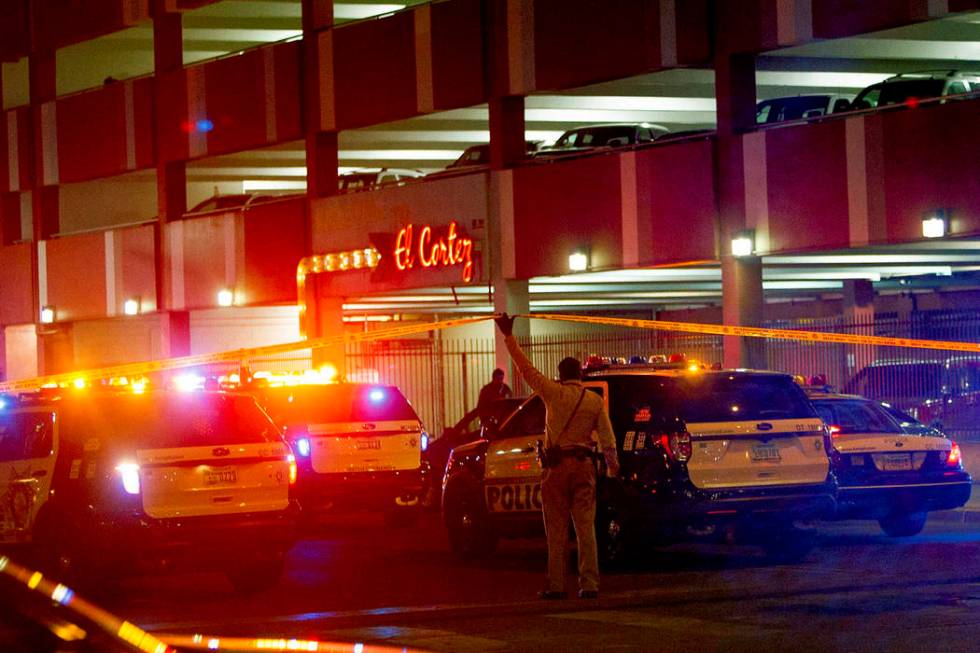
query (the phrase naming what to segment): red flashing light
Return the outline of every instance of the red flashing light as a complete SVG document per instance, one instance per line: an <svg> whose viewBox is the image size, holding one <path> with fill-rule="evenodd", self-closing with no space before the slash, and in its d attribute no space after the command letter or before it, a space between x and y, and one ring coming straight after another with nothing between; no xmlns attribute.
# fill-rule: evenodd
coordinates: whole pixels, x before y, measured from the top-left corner
<svg viewBox="0 0 980 653"><path fill-rule="evenodd" d="M681 433L659 435L659 443L671 460L681 462L689 460L693 452L692 442L690 433L686 431Z"/></svg>
<svg viewBox="0 0 980 653"><path fill-rule="evenodd" d="M962 455L960 447L957 443L953 442L949 452L946 464L949 467L959 468L962 464Z"/></svg>
<svg viewBox="0 0 980 653"><path fill-rule="evenodd" d="M668 358L667 363L680 363L686 361L686 355L683 353L672 353Z"/></svg>
<svg viewBox="0 0 980 653"><path fill-rule="evenodd" d="M609 359L596 355L589 355L585 362L584 369L601 369L609 366Z"/></svg>

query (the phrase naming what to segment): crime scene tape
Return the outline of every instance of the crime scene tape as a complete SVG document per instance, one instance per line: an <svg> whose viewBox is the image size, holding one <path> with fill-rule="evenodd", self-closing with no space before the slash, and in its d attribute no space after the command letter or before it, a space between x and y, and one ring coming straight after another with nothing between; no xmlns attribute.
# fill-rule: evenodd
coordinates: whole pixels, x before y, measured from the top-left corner
<svg viewBox="0 0 980 653"><path fill-rule="evenodd" d="M314 349L350 343L376 341L425 333L488 320L495 316L481 316L428 323L413 324L373 331L333 336L229 351L118 365L72 372L55 374L30 379L0 383L0 392L13 392L36 389L43 386L72 383L80 379L88 382L112 377L137 376L158 372L224 362L233 362L307 349ZM549 314L515 315L515 317L642 329L701 334L779 339L815 343L832 343L858 345L871 345L980 353L980 343L928 340L809 331L665 321Z"/></svg>
<svg viewBox="0 0 980 653"><path fill-rule="evenodd" d="M431 323L412 324L373 331L351 334L347 333L321 338L214 353L187 356L117 365L43 376L30 379L0 383L0 392L15 392L35 389L43 386L72 383L80 379L86 381L116 377L140 376L158 372L223 362L233 362L307 349L314 349L350 343L375 341L414 335L489 320L489 316L462 318Z"/></svg>
<svg viewBox="0 0 980 653"><path fill-rule="evenodd" d="M980 343L973 343L957 341L941 341L808 331L679 322L598 317L574 316L554 314L533 314L516 316L538 319L678 332L715 335L765 338L817 343L832 343L862 345L871 345L980 353Z"/></svg>

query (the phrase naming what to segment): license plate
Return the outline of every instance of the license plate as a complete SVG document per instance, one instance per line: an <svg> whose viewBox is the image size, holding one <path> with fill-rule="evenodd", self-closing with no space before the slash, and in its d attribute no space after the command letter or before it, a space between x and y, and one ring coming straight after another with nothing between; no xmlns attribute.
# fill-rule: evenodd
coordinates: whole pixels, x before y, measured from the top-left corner
<svg viewBox="0 0 980 653"><path fill-rule="evenodd" d="M354 446L356 450L381 450L381 441L377 439L371 440L355 440Z"/></svg>
<svg viewBox="0 0 980 653"><path fill-rule="evenodd" d="M884 454L877 457L879 468L883 471L906 471L912 469L912 463L910 454L906 453L900 454Z"/></svg>
<svg viewBox="0 0 980 653"><path fill-rule="evenodd" d="M234 469L223 469L219 470L205 471L205 485L225 485L237 483L237 471Z"/></svg>
<svg viewBox="0 0 980 653"><path fill-rule="evenodd" d="M751 450L751 459L754 461L778 461L781 459L778 447L770 444L761 444L759 445L754 445Z"/></svg>

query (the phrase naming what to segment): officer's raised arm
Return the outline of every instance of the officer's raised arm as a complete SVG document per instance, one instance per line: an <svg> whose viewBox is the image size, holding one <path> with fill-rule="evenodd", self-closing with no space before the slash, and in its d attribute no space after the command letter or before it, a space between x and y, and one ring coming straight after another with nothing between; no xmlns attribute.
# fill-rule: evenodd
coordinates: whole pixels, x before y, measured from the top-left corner
<svg viewBox="0 0 980 653"><path fill-rule="evenodd" d="M560 387L559 383L549 378L535 368L529 358L524 354L512 332L513 322L515 318L504 313L503 315L494 319L501 332L505 337L505 343L512 358L520 373L531 388L542 396L546 402L559 393Z"/></svg>

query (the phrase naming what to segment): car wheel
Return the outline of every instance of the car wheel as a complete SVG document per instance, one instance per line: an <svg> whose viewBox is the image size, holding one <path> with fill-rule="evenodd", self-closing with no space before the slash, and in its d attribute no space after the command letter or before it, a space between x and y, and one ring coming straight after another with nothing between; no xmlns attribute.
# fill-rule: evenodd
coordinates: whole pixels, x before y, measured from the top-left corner
<svg viewBox="0 0 980 653"><path fill-rule="evenodd" d="M69 532L68 528L58 527L54 518L39 521L35 534L35 560L38 567L52 579L65 584L91 590L100 575L94 559L81 544L86 538Z"/></svg>
<svg viewBox="0 0 980 653"><path fill-rule="evenodd" d="M469 558L487 555L495 551L497 544L497 536L491 527L484 507L474 494L465 493L459 496L452 496L446 501L445 519L452 551L461 557Z"/></svg>
<svg viewBox="0 0 980 653"><path fill-rule="evenodd" d="M884 533L891 537L907 537L919 534L924 528L927 518L927 512L914 512L912 513L895 513L879 519L879 524Z"/></svg>
<svg viewBox="0 0 980 653"><path fill-rule="evenodd" d="M283 572L284 564L284 556L280 555L270 559L255 560L228 570L226 574L229 581L237 592L243 594L252 594L270 589L277 584Z"/></svg>
<svg viewBox="0 0 980 653"><path fill-rule="evenodd" d="M633 560L634 547L629 531L618 514L613 509L602 510L596 521L596 535L599 563L608 569L621 568Z"/></svg>

